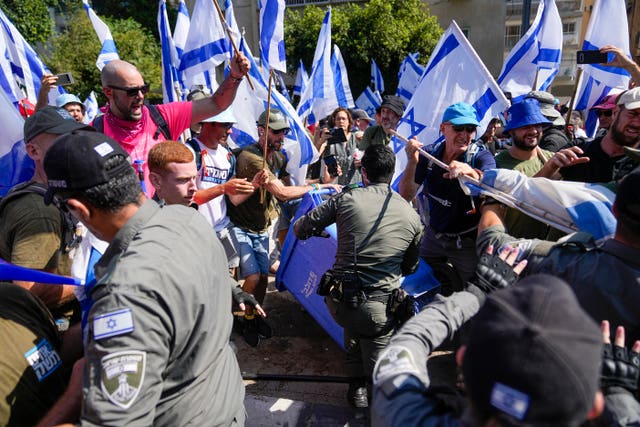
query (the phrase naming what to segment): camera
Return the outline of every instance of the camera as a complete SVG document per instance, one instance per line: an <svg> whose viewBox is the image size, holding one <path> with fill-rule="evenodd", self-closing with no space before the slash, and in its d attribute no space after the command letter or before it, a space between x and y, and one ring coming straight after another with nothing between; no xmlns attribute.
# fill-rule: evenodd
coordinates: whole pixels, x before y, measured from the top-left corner
<svg viewBox="0 0 640 427"><path fill-rule="evenodd" d="M337 158L335 155L331 154L330 155L326 155L324 158L324 162L331 177L334 178L338 176L338 167Z"/></svg>

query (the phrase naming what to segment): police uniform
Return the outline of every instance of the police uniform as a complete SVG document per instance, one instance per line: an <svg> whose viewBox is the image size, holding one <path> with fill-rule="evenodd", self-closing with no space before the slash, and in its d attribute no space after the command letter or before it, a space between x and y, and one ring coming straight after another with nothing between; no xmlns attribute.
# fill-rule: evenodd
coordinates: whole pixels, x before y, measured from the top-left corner
<svg viewBox="0 0 640 427"><path fill-rule="evenodd" d="M167 426L190 425L227 426L244 424L244 388L236 358L229 344L232 322L229 303L231 297L224 251L213 230L202 215L192 209L176 205L160 207L153 201L147 200L118 232L95 268L97 282L90 292L94 303L90 310L85 347L87 362L84 374L84 400L81 425L144 425Z"/></svg>
<svg viewBox="0 0 640 427"><path fill-rule="evenodd" d="M418 216L411 206L385 183L377 183L343 192L333 197L301 218L294 229L298 238L306 238L318 234L327 226L335 222L337 226L337 250L333 270L336 277L342 278L356 274L357 281L343 282L343 300L336 302L331 298L325 299L330 311L335 319L344 329L347 373L354 377L370 377L378 353L387 343L393 331L394 320L387 316L386 308L389 294L400 285L400 276L414 271L418 264L418 246L422 231L422 225Z"/></svg>
<svg viewBox="0 0 640 427"><path fill-rule="evenodd" d="M640 249L625 245L611 238L595 242L588 233L579 233L568 236L557 243L548 241L516 239L506 233L503 226L493 226L484 230L478 237L478 248L483 251L490 243L495 248L499 248L506 244L518 246L525 252L521 256L529 260L524 274L545 273L555 275L567 281L574 291L580 304L591 317L597 322L607 319L613 327L620 325L625 326L627 343L640 339L640 315L637 310L640 305Z"/></svg>

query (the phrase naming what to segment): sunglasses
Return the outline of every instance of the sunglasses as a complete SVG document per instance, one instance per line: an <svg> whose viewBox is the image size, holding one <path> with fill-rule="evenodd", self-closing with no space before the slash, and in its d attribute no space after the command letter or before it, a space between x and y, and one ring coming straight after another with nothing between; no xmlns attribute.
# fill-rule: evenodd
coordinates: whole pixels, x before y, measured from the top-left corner
<svg viewBox="0 0 640 427"><path fill-rule="evenodd" d="M126 92L127 96L132 98L138 96L138 93L141 92L143 96L149 93L150 88L149 84L144 84L144 85L137 87L121 87L113 85L108 85L109 88Z"/></svg>
<svg viewBox="0 0 640 427"><path fill-rule="evenodd" d="M277 130L271 129L272 134L278 135L281 134L288 135L290 131L290 128L285 128L283 129Z"/></svg>
<svg viewBox="0 0 640 427"><path fill-rule="evenodd" d="M612 110L596 110L596 115L599 117L603 117L601 116L607 117L611 117L612 115Z"/></svg>
<svg viewBox="0 0 640 427"><path fill-rule="evenodd" d="M454 131L457 132L461 132L465 131L468 133L472 133L476 131L477 126L473 125L451 125Z"/></svg>

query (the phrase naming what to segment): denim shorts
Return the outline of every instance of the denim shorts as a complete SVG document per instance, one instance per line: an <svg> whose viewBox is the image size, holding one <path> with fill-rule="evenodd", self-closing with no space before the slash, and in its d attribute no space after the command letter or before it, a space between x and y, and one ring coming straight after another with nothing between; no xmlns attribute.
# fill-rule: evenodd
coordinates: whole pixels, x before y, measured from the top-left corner
<svg viewBox="0 0 640 427"><path fill-rule="evenodd" d="M267 232L261 233L253 233L235 226L230 230L237 242L237 250L240 257L240 272L242 279L257 273L267 275L269 271L269 238Z"/></svg>

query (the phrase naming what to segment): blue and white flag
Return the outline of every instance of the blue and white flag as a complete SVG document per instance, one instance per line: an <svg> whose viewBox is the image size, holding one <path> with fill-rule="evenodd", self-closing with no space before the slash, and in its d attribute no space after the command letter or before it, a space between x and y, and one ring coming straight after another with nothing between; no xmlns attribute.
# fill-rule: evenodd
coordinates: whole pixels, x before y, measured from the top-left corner
<svg viewBox="0 0 640 427"><path fill-rule="evenodd" d="M183 80L187 81L187 77L193 77L204 72L214 70L216 66L229 59L230 44L219 16L211 0L196 0L191 21L180 64L179 71L182 75Z"/></svg>
<svg viewBox="0 0 640 427"><path fill-rule="evenodd" d="M26 98L35 105L40 88L42 75L51 73L48 68L44 65L36 53L2 11L0 9L0 69L3 73L0 77L0 87L18 110L18 101ZM54 103L57 96L67 92L59 85L57 90L51 90L49 99Z"/></svg>
<svg viewBox="0 0 640 427"><path fill-rule="evenodd" d="M4 196L10 188L17 184L28 180L32 177L34 170L34 163L32 159L27 156L24 142L23 141L23 132L24 120L15 107L12 101L4 91L0 90L0 121L0 127L2 131L0 134L0 169L2 172L0 175L0 196Z"/></svg>
<svg viewBox="0 0 640 427"><path fill-rule="evenodd" d="M355 103L356 107L365 111L366 111L369 117L374 117L377 109L382 103L382 98L381 94L377 91L374 92L368 85L362 93L356 100Z"/></svg>
<svg viewBox="0 0 640 427"><path fill-rule="evenodd" d="M398 125L397 132L407 138L415 137L427 147L442 140L439 129L445 109L454 103L463 102L470 104L476 109L477 118L480 123L476 134L481 135L491 119L508 108L509 102L456 23L453 21L440 39L432 53L422 78ZM393 137L392 146L396 155L396 167L393 184L396 185L406 166L406 155L403 142Z"/></svg>
<svg viewBox="0 0 640 427"><path fill-rule="evenodd" d="M559 69L562 55L563 33L562 23L554 0L544 0L539 3L537 14L531 26L522 38L518 41L505 60L498 82L503 91L510 92L514 101L532 90L539 90L544 91L548 89Z"/></svg>
<svg viewBox="0 0 640 427"><path fill-rule="evenodd" d="M383 94L385 89L383 77L381 72L375 61L372 58L371 67L371 85L373 86L373 90Z"/></svg>
<svg viewBox="0 0 640 427"><path fill-rule="evenodd" d="M338 106L350 109L354 107L354 103L353 96L350 89L346 66L338 46L334 45L333 55L331 59L331 64L334 76L335 86L335 90Z"/></svg>
<svg viewBox="0 0 640 427"><path fill-rule="evenodd" d="M100 71L110 60L119 59L119 57L115 43L108 27L96 14L87 0L83 0L83 4L86 12L96 32L101 43L102 47L97 60L96 65Z"/></svg>
<svg viewBox="0 0 640 427"><path fill-rule="evenodd" d="M178 8L178 13L175 26L173 33L173 40L176 51L178 62L182 57L182 56L189 31L190 23L190 18L188 10L184 0L180 0ZM179 67L179 62L174 64L175 68Z"/></svg>
<svg viewBox="0 0 640 427"><path fill-rule="evenodd" d="M236 114L238 121L234 126L231 137L235 144L242 147L250 144L258 140L258 136L256 123L259 116L267 107L268 92L267 85L248 47L242 41L240 48L251 62L251 67L249 74L256 90L252 91L245 78L240 84L233 105L234 111L242 111L242 114ZM307 165L318 159L318 154L311 139L310 135L304 127L303 123L293 107L275 88L271 94L271 108L276 108L282 111L287 117L289 121L291 132L287 135L283 145L284 150L288 158L287 172L291 175L293 185L304 185Z"/></svg>
<svg viewBox="0 0 640 427"><path fill-rule="evenodd" d="M293 88L293 95L301 96L305 90L309 80L309 76L301 59L299 62L299 67L296 75L296 79Z"/></svg>
<svg viewBox="0 0 640 427"><path fill-rule="evenodd" d="M285 0L260 0L260 43L262 66L285 73L286 73L286 56L284 40L284 22Z"/></svg>
<svg viewBox="0 0 640 427"><path fill-rule="evenodd" d="M408 55L403 61L400 67L398 75L398 85L396 95L403 99L405 105L408 104L416 88L425 69L426 68L417 62L418 53L414 53Z"/></svg>
<svg viewBox="0 0 640 427"><path fill-rule="evenodd" d="M166 103L180 100L179 94L181 90L178 75L178 71L174 65L178 60L177 53L169 24L167 13L165 0L159 0L159 7L157 21L161 47L162 90L163 92L163 102Z"/></svg>
<svg viewBox="0 0 640 427"><path fill-rule="evenodd" d="M99 108L96 96L94 91L91 91L89 95L83 103L85 107L85 119L86 123L91 123L97 115L99 111Z"/></svg>
<svg viewBox="0 0 640 427"><path fill-rule="evenodd" d="M579 83L574 106L574 110L589 110L585 123L587 135L593 136L597 129L597 116L590 109L608 95L619 92L628 88L630 77L629 73L622 68L603 66L599 64L582 64L583 72ZM628 24L627 20L626 5L624 0L596 0L593 7L591 16L586 30L582 50L597 50L606 45L613 45L621 48L626 55L630 57ZM613 54L609 54L609 60L613 60Z"/></svg>
<svg viewBox="0 0 640 427"><path fill-rule="evenodd" d="M288 89L287 89L282 73L278 72L275 72L278 79L278 84L280 93L284 96L287 101L291 102L291 100Z"/></svg>
<svg viewBox="0 0 640 427"><path fill-rule="evenodd" d="M616 220L612 213L615 194L607 188L600 185L567 181L550 180L545 178L530 178L517 171L502 169L492 169L484 172L482 182L492 188L507 194L516 201L515 207L523 212L552 225L555 225L540 217L539 213L543 213L546 218L557 220L556 224L568 224L570 229L588 232L597 240L615 234Z"/></svg>
<svg viewBox="0 0 640 427"><path fill-rule="evenodd" d="M329 114L338 106L335 92L335 88L332 69L331 68L331 8L329 8L324 17L314 55L313 64L308 86L301 96L297 110L299 115L303 120L309 116L309 123L315 123L315 120L323 118Z"/></svg>

